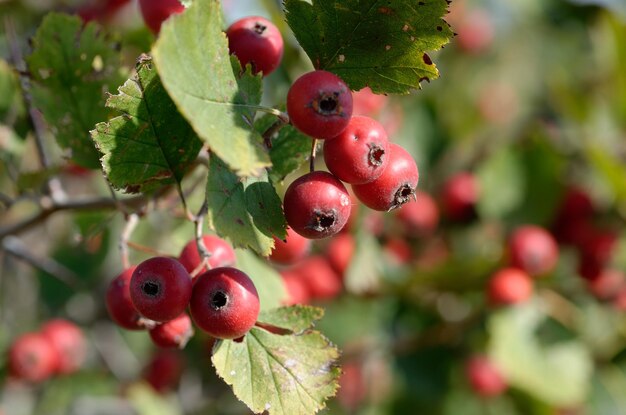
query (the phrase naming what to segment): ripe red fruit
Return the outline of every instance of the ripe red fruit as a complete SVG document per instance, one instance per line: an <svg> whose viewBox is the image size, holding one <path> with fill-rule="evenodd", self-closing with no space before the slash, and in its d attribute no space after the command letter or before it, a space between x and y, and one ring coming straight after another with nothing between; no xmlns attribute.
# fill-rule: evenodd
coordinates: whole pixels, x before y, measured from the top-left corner
<svg viewBox="0 0 626 415"><path fill-rule="evenodd" d="M474 356L467 361L465 367L465 373L471 387L475 393L483 397L493 397L501 394L507 389L507 385L503 375L500 371L490 359L484 356Z"/></svg>
<svg viewBox="0 0 626 415"><path fill-rule="evenodd" d="M287 222L294 231L303 236L310 239L318 239L328 237L337 233L342 229L349 219L351 208L351 201L345 186L332 174L322 171L316 171L304 175L293 182L286 191L283 203Z"/></svg>
<svg viewBox="0 0 626 415"><path fill-rule="evenodd" d="M287 298L282 302L286 305L303 304L308 304L311 296L307 285L300 275L292 270L282 270L280 273L287 292Z"/></svg>
<svg viewBox="0 0 626 415"><path fill-rule="evenodd" d="M589 281L588 284L589 291L599 300L604 301L614 300L625 287L626 289L626 274L616 269L603 269L594 279Z"/></svg>
<svg viewBox="0 0 626 415"><path fill-rule="evenodd" d="M400 208L396 210L396 216L402 224L405 234L415 237L422 237L430 235L434 232L438 225L439 221L439 211L435 201L428 193L418 191L416 194L416 200L405 204Z"/></svg>
<svg viewBox="0 0 626 415"><path fill-rule="evenodd" d="M389 144L387 134L382 125L372 118L361 116L353 116L347 126L342 133L330 140L325 140L323 153L325 162L329 171L342 181L352 184L362 184L371 182L381 176L388 163Z"/></svg>
<svg viewBox="0 0 626 415"><path fill-rule="evenodd" d="M374 94L370 88L366 87L352 94L353 98L353 115L375 116L377 114L384 108L388 101L388 96L379 94Z"/></svg>
<svg viewBox="0 0 626 415"><path fill-rule="evenodd" d="M489 14L485 11L477 9L472 11L466 15L459 26L454 29L458 32L457 43L462 50L469 53L478 54L488 49L493 42L494 36L494 29L492 20Z"/></svg>
<svg viewBox="0 0 626 415"><path fill-rule="evenodd" d="M40 382L45 380L53 374L58 366L59 357L52 343L42 333L27 333L14 340L8 352L8 364L10 372L16 378L30 382Z"/></svg>
<svg viewBox="0 0 626 415"><path fill-rule="evenodd" d="M489 281L487 289L487 297L489 302L494 305L507 305L521 303L527 300L531 297L533 290L533 284L530 276L525 272L519 269L513 268L505 268L496 272Z"/></svg>
<svg viewBox="0 0 626 415"><path fill-rule="evenodd" d="M367 398L367 390L365 378L360 364L352 362L342 365L342 374L339 380L340 386L337 396L338 400L342 406L352 413L356 411L361 403Z"/></svg>
<svg viewBox="0 0 626 415"><path fill-rule="evenodd" d="M213 337L223 339L236 339L246 334L256 322L260 309L258 294L253 282L245 273L237 269L228 267L222 267L210 270L199 276L193 290L190 306L192 318L199 327Z"/></svg>
<svg viewBox="0 0 626 415"><path fill-rule="evenodd" d="M345 233L340 233L332 238L326 250L326 256L331 266L338 274L342 276L344 275L352 260L356 246L355 238L351 234Z"/></svg>
<svg viewBox="0 0 626 415"><path fill-rule="evenodd" d="M331 299L340 294L343 287L341 276L333 269L327 259L319 255L315 255L307 258L295 265L291 270L296 275L304 282L312 299Z"/></svg>
<svg viewBox="0 0 626 415"><path fill-rule="evenodd" d="M180 2L179 0L139 0L139 2L141 13L146 24L154 34L158 34L162 24L170 15L183 12L185 8Z"/></svg>
<svg viewBox="0 0 626 415"><path fill-rule="evenodd" d="M191 320L186 313L182 313L181 315L172 320L157 325L149 331L150 337L155 345L166 348L184 348L187 343L194 333Z"/></svg>
<svg viewBox="0 0 626 415"><path fill-rule="evenodd" d="M274 241L275 245L269 257L272 262L280 264L292 264L303 258L309 252L311 245L311 240L300 235L291 228L287 228L287 236L284 241L274 237Z"/></svg>
<svg viewBox="0 0 626 415"><path fill-rule="evenodd" d="M235 264L236 260L235 252L228 242L216 236L210 235L204 235L202 239L206 248L211 255L208 261L209 267L212 268L227 266L231 266ZM186 244L179 256L179 261L189 273L193 272L200 264L202 259L198 250L195 238ZM208 269L204 267L200 270L200 274Z"/></svg>
<svg viewBox="0 0 626 415"><path fill-rule="evenodd" d="M138 265L132 275L130 283L130 291L131 299L137 311L143 316L154 321L161 322L172 320L181 314L187 306L191 297L192 285L191 277L184 267L176 260L165 257L153 257Z"/></svg>
<svg viewBox="0 0 626 415"><path fill-rule="evenodd" d="M327 71L317 70L305 74L296 80L289 89L287 97L287 110L292 124L299 130L305 134L318 139L329 139L337 136L345 129L352 115L353 104L351 91L345 83L337 76Z"/></svg>
<svg viewBox="0 0 626 415"><path fill-rule="evenodd" d="M419 172L416 163L410 154L402 147L394 143L390 143L388 158L388 164L381 176L377 179L369 183L351 186L357 198L364 204L372 209L380 211L389 211L398 208L415 197L415 193L419 180Z"/></svg>
<svg viewBox="0 0 626 415"><path fill-rule="evenodd" d="M179 382L184 369L184 356L177 351L171 350L159 350L151 359L144 371L143 378L158 392L165 392L175 387Z"/></svg>
<svg viewBox="0 0 626 415"><path fill-rule="evenodd" d="M475 207L479 197L479 185L473 174L466 172L462 172L452 177L444 184L441 197L442 210L449 219L455 221L465 221L473 218L476 212Z"/></svg>
<svg viewBox="0 0 626 415"><path fill-rule="evenodd" d="M49 341L55 349L58 356L58 360L56 370L57 373L68 374L75 372L80 368L86 358L87 346L85 338L81 329L73 323L62 319L54 319L43 325L41 332Z"/></svg>
<svg viewBox="0 0 626 415"><path fill-rule="evenodd" d="M250 62L254 73L262 72L264 76L268 75L278 67L281 61L283 54L283 40L280 32L276 26L270 21L262 17L256 16L251 16L240 19L235 22L227 29L226 34L228 38L230 53L236 55L243 67Z"/></svg>
<svg viewBox="0 0 626 415"><path fill-rule="evenodd" d="M387 255L394 265L407 265L412 261L413 257L413 251L411 245L403 238L393 237L388 239L385 243L384 247L384 251Z"/></svg>
<svg viewBox="0 0 626 415"><path fill-rule="evenodd" d="M130 292L130 281L136 266L132 266L124 271L118 276L110 282L106 295L106 307L111 318L116 324L123 328L131 330L140 330L145 328L142 317L136 309L132 302Z"/></svg>
<svg viewBox="0 0 626 415"><path fill-rule="evenodd" d="M509 242L510 260L512 266L522 269L532 276L542 276L552 271L555 267L558 260L559 253L558 246L552 235L542 228L534 225L526 225L517 228L512 234Z"/></svg>

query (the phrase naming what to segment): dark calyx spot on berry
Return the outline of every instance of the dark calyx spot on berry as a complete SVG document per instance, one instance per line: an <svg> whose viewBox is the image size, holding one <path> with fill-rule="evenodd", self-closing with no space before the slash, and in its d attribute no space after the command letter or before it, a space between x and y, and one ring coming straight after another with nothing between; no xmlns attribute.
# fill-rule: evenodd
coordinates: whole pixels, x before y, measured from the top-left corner
<svg viewBox="0 0 626 415"><path fill-rule="evenodd" d="M337 215L335 210L327 211L315 210L311 223L306 227L317 232L324 233L328 232L335 225Z"/></svg>
<svg viewBox="0 0 626 415"><path fill-rule="evenodd" d="M371 165L375 166L379 166L383 164L384 157L385 153L384 149L377 145L373 144L371 145L370 146L370 150L368 154L368 160Z"/></svg>
<svg viewBox="0 0 626 415"><path fill-rule="evenodd" d="M217 290L212 296L210 300L210 306L216 311L221 309L227 305L229 301L229 299L226 293L220 290Z"/></svg>
<svg viewBox="0 0 626 415"><path fill-rule="evenodd" d="M260 23L256 22L254 26L254 32L260 35L262 35L265 31L267 28L268 27Z"/></svg>
<svg viewBox="0 0 626 415"><path fill-rule="evenodd" d="M160 293L160 285L158 282L152 281L148 281L144 282L141 288L143 293L151 297L157 297Z"/></svg>
<svg viewBox="0 0 626 415"><path fill-rule="evenodd" d="M339 92L335 92L330 94L326 93L321 94L320 98L313 103L313 109L322 115L336 115L340 113L341 109L339 103Z"/></svg>
<svg viewBox="0 0 626 415"><path fill-rule="evenodd" d="M395 194L394 198L393 203L389 209L389 211L393 210L402 206L403 204L407 203L412 199L416 199L416 195L415 188L408 184L404 184L399 187Z"/></svg>

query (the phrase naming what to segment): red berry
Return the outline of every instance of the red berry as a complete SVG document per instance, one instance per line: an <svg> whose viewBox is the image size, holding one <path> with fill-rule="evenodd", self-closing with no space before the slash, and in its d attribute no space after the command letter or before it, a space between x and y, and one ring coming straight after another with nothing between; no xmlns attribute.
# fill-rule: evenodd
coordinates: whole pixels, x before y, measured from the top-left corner
<svg viewBox="0 0 626 415"><path fill-rule="evenodd" d="M418 191L416 194L416 200L405 204L396 211L396 216L401 222L404 227L404 231L407 235L417 237L422 237L430 235L434 232L438 225L439 219L439 211L434 199L427 193Z"/></svg>
<svg viewBox="0 0 626 415"><path fill-rule="evenodd" d="M144 379L158 392L164 392L174 388L179 382L184 369L184 357L178 351L170 350L159 350L151 359L144 371Z"/></svg>
<svg viewBox="0 0 626 415"><path fill-rule="evenodd" d="M456 175L449 179L444 185L442 192L441 199L442 209L444 213L450 220L457 221L465 221L473 218L476 214L475 207L479 197L479 185L473 174L467 172L463 172Z"/></svg>
<svg viewBox="0 0 626 415"><path fill-rule="evenodd" d="M384 250L388 255L391 260L397 265L406 265L410 263L413 258L413 251L410 244L403 238L393 237L387 240L384 246Z"/></svg>
<svg viewBox="0 0 626 415"><path fill-rule="evenodd" d="M359 406L367 397L367 392L366 381L361 367L358 363L354 363L347 363L342 366L342 374L339 380L340 387L337 396L337 398L341 405L351 413L355 413Z"/></svg>
<svg viewBox="0 0 626 415"><path fill-rule="evenodd" d="M133 330L140 330L145 328L144 321L132 302L130 292L130 281L136 265L127 269L110 282L106 295L106 307L111 318L117 325L126 329Z"/></svg>
<svg viewBox="0 0 626 415"><path fill-rule="evenodd" d="M488 358L484 356L475 356L467 361L465 368L466 375L471 386L475 393L483 397L493 397L501 394L508 388L504 377L497 366Z"/></svg>
<svg viewBox="0 0 626 415"><path fill-rule="evenodd" d="M589 291L598 299L602 301L607 301L615 299L624 288L626 288L626 274L616 269L603 269L594 279L589 281L588 284Z"/></svg>
<svg viewBox="0 0 626 415"><path fill-rule="evenodd" d="M372 118L361 116L354 116L342 133L330 140L324 142L324 160L329 171L342 181L352 184L361 184L368 183L380 177L387 165L388 161L389 144L387 135L382 125Z"/></svg>
<svg viewBox="0 0 626 415"><path fill-rule="evenodd" d="M216 236L210 235L204 235L202 239L207 250L211 255L208 260L209 267L212 268L235 265L236 259L235 252L228 242ZM193 272L200 264L202 259L198 251L195 238L186 244L179 256L179 261L189 273ZM208 269L204 267L199 272L204 272Z"/></svg>
<svg viewBox="0 0 626 415"><path fill-rule="evenodd" d="M354 238L351 234L341 233L332 238L327 247L326 252L326 256L331 266L339 275L343 276L351 263L356 247L356 243Z"/></svg>
<svg viewBox="0 0 626 415"><path fill-rule="evenodd" d="M262 72L264 76L268 75L278 67L281 61L283 54L283 40L279 30L273 23L262 17L253 16L240 19L235 22L227 29L226 34L228 38L230 53L237 56L243 67L250 62L254 73Z"/></svg>
<svg viewBox="0 0 626 415"><path fill-rule="evenodd" d="M199 327L213 337L223 339L235 339L243 336L253 327L259 314L260 308L258 294L254 284L248 276L238 269L226 267L212 269L199 276L194 288L190 304L190 310L194 321Z"/></svg>
<svg viewBox="0 0 626 415"><path fill-rule="evenodd" d="M352 115L352 95L347 85L337 76L327 71L317 70L303 75L294 82L288 92L287 99L287 110L292 124L299 130L305 134L318 139L329 139L337 136L345 129Z"/></svg>
<svg viewBox="0 0 626 415"><path fill-rule="evenodd" d="M179 0L139 0L139 2L141 13L146 24L154 34L158 34L162 24L170 15L180 13L184 11L184 7Z"/></svg>
<svg viewBox="0 0 626 415"><path fill-rule="evenodd" d="M472 11L466 15L462 22L456 29L458 34L457 39L457 43L461 49L469 53L480 53L486 50L493 43L494 35L494 29L492 20L489 14L485 11L477 9Z"/></svg>
<svg viewBox="0 0 626 415"><path fill-rule="evenodd" d="M58 365L59 357L54 347L47 337L40 333L27 333L14 340L8 352L8 362L10 373L19 379L31 382L41 382L53 375Z"/></svg>
<svg viewBox="0 0 626 415"><path fill-rule="evenodd" d="M507 305L521 303L526 301L531 297L533 290L533 284L530 276L525 272L519 269L513 268L505 268L496 272L491 278L488 284L487 291L488 301L494 305Z"/></svg>
<svg viewBox="0 0 626 415"><path fill-rule="evenodd" d="M588 193L582 189L573 187L568 189L561 203L561 206L559 212L559 217L564 217L569 220L588 218L594 214L595 210L593 201Z"/></svg>
<svg viewBox="0 0 626 415"><path fill-rule="evenodd" d="M389 211L398 208L409 201L414 198L419 179L419 172L416 163L410 154L403 148L396 144L390 143L388 158L388 164L381 176L377 179L369 183L351 186L357 198L364 204L373 210L384 211Z"/></svg>
<svg viewBox="0 0 626 415"><path fill-rule="evenodd" d="M525 225L517 228L513 233L509 241L510 259L512 266L522 269L532 276L539 276L544 275L552 271L555 267L558 260L559 251L558 246L551 234L541 227L530 225Z"/></svg>
<svg viewBox="0 0 626 415"><path fill-rule="evenodd" d="M342 278L331 266L327 259L321 256L316 255L307 258L295 265L291 270L295 274L304 281L308 289L308 291L312 299L332 299L341 293L342 288Z"/></svg>
<svg viewBox="0 0 626 415"><path fill-rule="evenodd" d="M87 346L85 338L81 329L71 322L61 319L55 319L48 322L42 327L41 332L50 342L57 352L58 358L57 373L66 374L72 373L78 370L86 358Z"/></svg>
<svg viewBox="0 0 626 415"><path fill-rule="evenodd" d="M139 313L146 318L159 322L169 321L180 315L188 305L191 297L192 285L191 277L184 267L176 260L165 257L155 257L147 260L138 265L132 275L130 285L130 293L132 302Z"/></svg>
<svg viewBox="0 0 626 415"><path fill-rule="evenodd" d="M388 101L388 96L378 94L374 94L370 88L366 87L352 94L353 98L353 116L356 115L373 116L379 113L384 108Z"/></svg>
<svg viewBox="0 0 626 415"><path fill-rule="evenodd" d="M337 233L342 229L349 219L351 208L351 201L345 186L334 176L328 172L316 171L304 175L293 182L286 191L283 204L287 222L294 231L303 236L310 239L318 239L328 237Z"/></svg>
<svg viewBox="0 0 626 415"><path fill-rule="evenodd" d="M287 294L287 298L282 302L286 305L303 304L309 303L311 295L310 295L308 287L303 279L300 275L292 270L284 270L280 272Z"/></svg>
<svg viewBox="0 0 626 415"><path fill-rule="evenodd" d="M272 262L280 264L292 264L303 258L309 252L311 245L311 240L300 235L292 229L288 227L287 232L287 236L284 241L274 237L274 241L275 245L269 258Z"/></svg>
<svg viewBox="0 0 626 415"><path fill-rule="evenodd" d="M191 320L186 313L182 313L181 315L172 320L157 325L149 331L150 336L155 345L166 348L184 348L187 343L194 333Z"/></svg>

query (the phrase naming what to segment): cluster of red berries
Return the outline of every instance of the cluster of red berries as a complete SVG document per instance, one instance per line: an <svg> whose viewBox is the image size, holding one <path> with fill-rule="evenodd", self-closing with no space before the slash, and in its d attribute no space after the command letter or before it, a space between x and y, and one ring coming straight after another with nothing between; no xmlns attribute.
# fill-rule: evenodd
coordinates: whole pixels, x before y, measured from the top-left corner
<svg viewBox="0 0 626 415"><path fill-rule="evenodd" d="M210 255L205 266L194 240L188 243L181 252L178 260L166 257L154 257L124 271L110 283L106 297L106 305L112 319L121 327L132 330L148 329L153 342L158 346L183 348L193 334L192 322L186 312L187 306L195 324L214 338L225 339L235 339L244 336L255 323L260 309L258 294L253 282L246 274L234 267L235 255L231 247L222 239L212 236L203 236L203 242ZM192 278L198 271L200 276Z"/></svg>
<svg viewBox="0 0 626 415"><path fill-rule="evenodd" d="M73 323L62 319L53 319L44 324L38 332L32 332L24 334L14 340L9 349L8 356L8 363L10 374L19 380L30 382L41 382L55 375L70 374L78 370L86 357L87 345L81 329Z"/></svg>

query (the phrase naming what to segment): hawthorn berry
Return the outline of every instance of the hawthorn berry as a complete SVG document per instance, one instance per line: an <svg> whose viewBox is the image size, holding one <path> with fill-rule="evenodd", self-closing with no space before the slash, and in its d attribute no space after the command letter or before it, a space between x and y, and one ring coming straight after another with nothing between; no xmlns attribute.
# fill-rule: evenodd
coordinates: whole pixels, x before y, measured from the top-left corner
<svg viewBox="0 0 626 415"><path fill-rule="evenodd" d="M394 265L406 265L410 263L413 259L413 251L410 245L405 238L391 237L385 242L384 247L384 251L393 264Z"/></svg>
<svg viewBox="0 0 626 415"><path fill-rule="evenodd" d="M371 182L381 176L388 163L389 142L385 131L382 125L372 118L361 116L353 116L342 133L330 140L325 140L323 152L325 163L329 171L342 181L352 184L362 184Z"/></svg>
<svg viewBox="0 0 626 415"><path fill-rule="evenodd" d="M260 310L260 305L257 291L253 282L245 273L235 268L227 267L220 267L208 271L199 276L194 286L190 306L191 315L197 326L213 337L223 339L236 339L242 337L252 328L256 321Z"/></svg>
<svg viewBox="0 0 626 415"><path fill-rule="evenodd" d="M106 294L105 304L110 317L116 324L123 328L130 330L140 330L146 328L145 321L136 309L131 299L130 290L130 281L136 266L132 266L124 271L110 282Z"/></svg>
<svg viewBox="0 0 626 415"><path fill-rule="evenodd" d="M150 337L155 345L165 348L184 348L187 343L194 333L190 317L186 313L182 313L181 315L169 321L157 325L149 330Z"/></svg>
<svg viewBox="0 0 626 415"><path fill-rule="evenodd" d="M158 392L162 393L174 388L179 382L183 372L185 364L184 357L179 351L164 349L156 352L151 358L149 362L146 366L143 373L143 378Z"/></svg>
<svg viewBox="0 0 626 415"><path fill-rule="evenodd" d="M311 245L311 240L300 235L291 228L287 228L287 236L284 241L274 237L274 247L269 257L272 262L279 264L292 264L303 258L309 252Z"/></svg>
<svg viewBox="0 0 626 415"><path fill-rule="evenodd" d="M169 321L180 315L188 305L191 297L192 285L191 277L184 267L175 259L164 257L153 257L139 264L132 275L130 283L130 293L133 304L138 312L144 317L159 322Z"/></svg>
<svg viewBox="0 0 626 415"><path fill-rule="evenodd" d="M154 34L158 34L162 24L170 15L183 12L185 8L179 0L139 0L139 4L142 16L146 24Z"/></svg>
<svg viewBox="0 0 626 415"><path fill-rule="evenodd" d="M228 38L230 53L236 55L241 63L242 67L249 63L252 65L253 73L263 72L263 76L267 76L279 66L283 55L283 40L280 32L276 26L270 21L262 17L256 16L251 16L240 19L235 22L227 29L226 34Z"/></svg>
<svg viewBox="0 0 626 415"><path fill-rule="evenodd" d="M56 351L58 358L56 372L62 374L69 374L78 370L86 358L87 346L85 338L81 329L73 323L62 319L54 319L43 325L40 332L48 339Z"/></svg>
<svg viewBox="0 0 626 415"><path fill-rule="evenodd" d="M351 199L345 187L340 180L328 172L320 171L315 171L304 175L294 181L286 190L283 203L286 219L289 226L300 235L310 239L319 239L331 236L339 232L347 222L350 216L351 206Z"/></svg>
<svg viewBox="0 0 626 415"><path fill-rule="evenodd" d="M559 252L557 243L549 232L539 226L529 225L525 225L517 228L510 237L509 243L510 261L512 266L522 269L532 276L542 276L552 271L555 267L558 260Z"/></svg>
<svg viewBox="0 0 626 415"><path fill-rule="evenodd" d="M489 281L487 289L487 297L489 302L494 305L508 305L521 303L527 300L531 297L533 290L533 285L531 277L525 272L516 268L505 268L496 272Z"/></svg>
<svg viewBox="0 0 626 415"><path fill-rule="evenodd" d="M332 73L321 70L316 70L303 75L292 84L287 94L287 109L292 125L305 134L318 139L330 139L339 135L347 126L352 115L353 105L351 92L347 85L337 76Z"/></svg>
<svg viewBox="0 0 626 415"><path fill-rule="evenodd" d="M41 382L53 375L58 366L59 358L58 354L55 348L48 338L40 333L27 333L14 340L9 349L8 356L8 364L10 373L17 378L23 380L30 382Z"/></svg>
<svg viewBox="0 0 626 415"><path fill-rule="evenodd" d="M453 221L466 221L471 219L477 214L475 209L479 196L480 190L478 182L473 174L468 172L463 172L457 174L446 181L443 187L441 197L441 203L443 212L447 218Z"/></svg>
<svg viewBox="0 0 626 415"><path fill-rule="evenodd" d="M204 235L202 239L205 247L211 255L208 260L209 267L212 268L227 266L231 266L235 264L236 260L235 252L229 243L219 237L211 235ZM195 239L193 239L186 244L180 254L178 260L190 274L199 266L202 261ZM199 272L205 272L207 269L205 265Z"/></svg>
<svg viewBox="0 0 626 415"><path fill-rule="evenodd" d="M614 269L604 269L593 279L587 282L589 290L598 300L607 301L615 299L621 291L623 291L626 287L626 274L620 270Z"/></svg>
<svg viewBox="0 0 626 415"><path fill-rule="evenodd" d="M390 142L388 164L381 176L375 180L366 184L352 185L353 192L361 202L373 210L384 211L389 211L400 207L414 198L419 179L419 172L416 163L410 154L403 147Z"/></svg>
<svg viewBox="0 0 626 415"><path fill-rule="evenodd" d="M293 267L291 271L301 279L306 286L311 299L331 299L339 295L343 287L341 276L336 272L325 257L319 255L315 255L304 259Z"/></svg>
<svg viewBox="0 0 626 415"><path fill-rule="evenodd" d="M311 296L309 292L309 289L304 280L298 273L290 269L286 270L281 270L280 272L287 294L287 298L282 302L286 305L303 304L309 303Z"/></svg>
<svg viewBox="0 0 626 415"><path fill-rule="evenodd" d="M507 388L506 380L500 370L490 359L485 356L474 356L466 362L465 369L466 376L473 391L480 396L485 397L493 397L502 394Z"/></svg>
<svg viewBox="0 0 626 415"><path fill-rule="evenodd" d="M439 210L435 201L428 193L417 191L415 200L407 203L400 208L396 210L396 216L403 226L404 233L409 236L420 237L431 235L437 227L439 222Z"/></svg>
<svg viewBox="0 0 626 415"><path fill-rule="evenodd" d="M380 94L374 94L368 86L358 91L353 92L353 116L357 115L374 116L380 112L384 108L388 101L388 96Z"/></svg>

